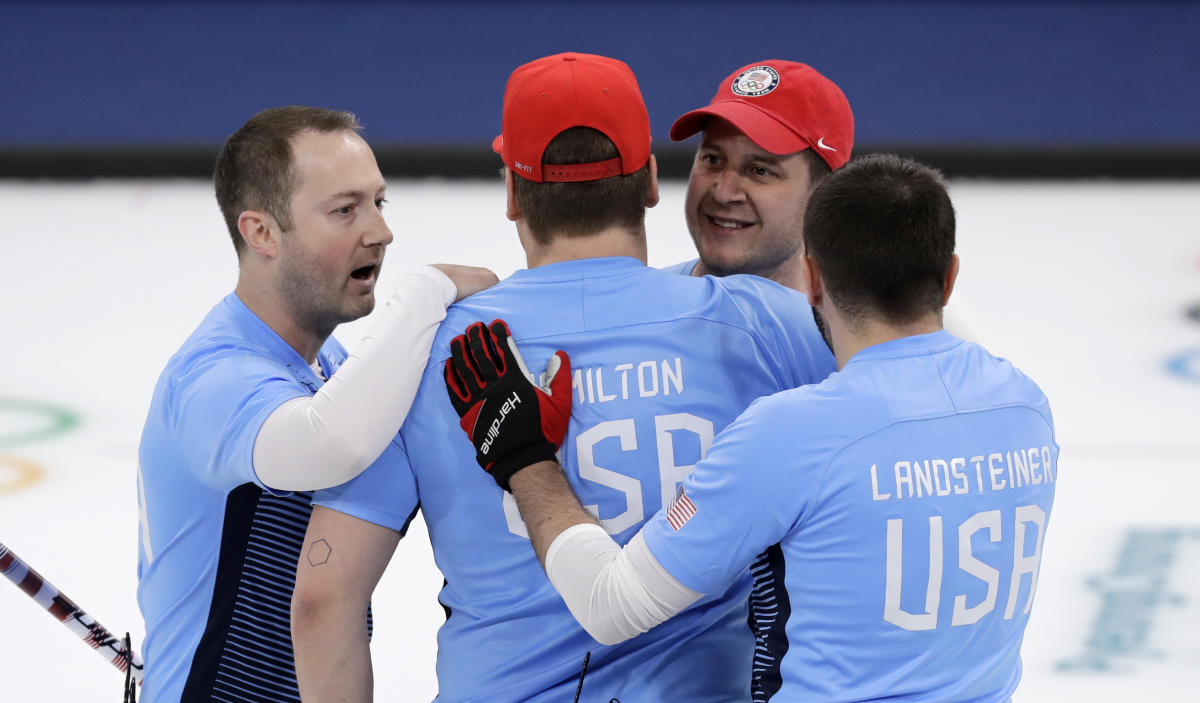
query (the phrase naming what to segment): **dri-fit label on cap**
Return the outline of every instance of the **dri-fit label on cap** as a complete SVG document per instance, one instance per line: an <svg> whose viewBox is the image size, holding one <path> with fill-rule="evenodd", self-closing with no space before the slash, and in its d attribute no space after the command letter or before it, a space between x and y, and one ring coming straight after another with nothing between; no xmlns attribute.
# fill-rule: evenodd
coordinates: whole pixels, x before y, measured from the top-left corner
<svg viewBox="0 0 1200 703"><path fill-rule="evenodd" d="M762 96L774 90L779 84L779 74L772 68L768 66L757 66L748 69L739 74L734 80L731 87L732 92L738 95L750 97Z"/></svg>

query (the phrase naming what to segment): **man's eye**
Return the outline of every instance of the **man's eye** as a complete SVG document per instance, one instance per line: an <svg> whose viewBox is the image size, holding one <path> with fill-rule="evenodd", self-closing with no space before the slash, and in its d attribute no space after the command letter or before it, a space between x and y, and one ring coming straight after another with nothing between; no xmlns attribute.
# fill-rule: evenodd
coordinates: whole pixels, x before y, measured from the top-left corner
<svg viewBox="0 0 1200 703"><path fill-rule="evenodd" d="M382 210L385 204L388 202L386 198L376 198L375 205L378 210Z"/></svg>
<svg viewBox="0 0 1200 703"><path fill-rule="evenodd" d="M335 212L339 214L346 215L351 214L354 210L355 206L353 204L349 204L336 209Z"/></svg>
<svg viewBox="0 0 1200 703"><path fill-rule="evenodd" d="M767 177L773 175L773 171L767 168L759 166L755 166L750 169L752 174L757 177Z"/></svg>

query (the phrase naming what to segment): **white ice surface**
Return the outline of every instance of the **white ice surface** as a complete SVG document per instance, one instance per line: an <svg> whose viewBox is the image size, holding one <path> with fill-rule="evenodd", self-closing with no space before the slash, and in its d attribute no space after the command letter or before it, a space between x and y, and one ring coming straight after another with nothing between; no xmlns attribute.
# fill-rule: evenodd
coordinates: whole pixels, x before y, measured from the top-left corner
<svg viewBox="0 0 1200 703"><path fill-rule="evenodd" d="M1185 320L1183 308L1200 300L1200 183L1002 183L954 181L962 269L957 293L992 352L1009 358L1040 383L1052 401L1062 448L1062 468L1034 611L1024 647L1025 676L1016 701L1189 701L1200 686L1200 505L1200 414L1200 356L1193 360L1191 381L1166 371L1167 360L1190 349L1200 354L1200 323ZM197 181L0 184L0 539L109 629L143 639L135 598L137 526L135 494L136 446L153 384L166 359L236 279L235 258L208 184ZM489 266L503 276L524 265L514 230L504 216L504 191L498 182L395 181L390 184L388 220L395 234L380 284L380 295L412 264L442 261ZM435 696L435 632L444 616L435 599L442 579L434 567L423 523L415 522L377 592L374 655L378 700L425 701ZM0 701L118 701L121 676L17 589L3 581L0 594ZM694 256L682 219L683 183L668 183L648 220L651 265L665 265ZM1123 573L1117 550L1132 528L1181 531L1169 558L1151 573ZM12 438L46 420L38 413L3 403L16 398L63 406L80 416L78 428L49 440L16 443ZM1108 673L1060 671L1059 664L1091 649L1118 668ZM366 331L370 318L340 328L336 335L350 347Z"/></svg>

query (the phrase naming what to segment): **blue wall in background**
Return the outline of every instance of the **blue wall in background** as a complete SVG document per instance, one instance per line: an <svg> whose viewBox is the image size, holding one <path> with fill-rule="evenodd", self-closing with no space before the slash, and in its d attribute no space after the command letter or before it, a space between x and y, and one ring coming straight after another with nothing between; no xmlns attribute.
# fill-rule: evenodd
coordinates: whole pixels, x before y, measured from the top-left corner
<svg viewBox="0 0 1200 703"><path fill-rule="evenodd" d="M659 144L676 115L707 102L720 79L740 64L764 58L792 58L812 64L842 86L855 109L859 144L1039 146L1060 145L1087 147L1200 145L1200 5L1177 2L913 2L697 3L608 1L553 3L516 2L130 2L0 3L0 146L95 145L201 145L218 143L258 109L296 102L348 109L359 113L374 144L486 146L498 130L503 84L513 67L544 54L572 50L607 54L627 61L639 76Z"/></svg>

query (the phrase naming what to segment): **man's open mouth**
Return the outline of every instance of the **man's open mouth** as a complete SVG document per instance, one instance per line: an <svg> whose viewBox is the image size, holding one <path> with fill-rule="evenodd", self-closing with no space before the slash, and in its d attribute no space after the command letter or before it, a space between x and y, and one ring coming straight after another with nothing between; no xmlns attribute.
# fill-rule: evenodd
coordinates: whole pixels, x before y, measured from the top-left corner
<svg viewBox="0 0 1200 703"><path fill-rule="evenodd" d="M364 266L354 270L351 273L351 277L357 280L368 280L376 274L379 268L379 264L371 264L373 265Z"/></svg>

